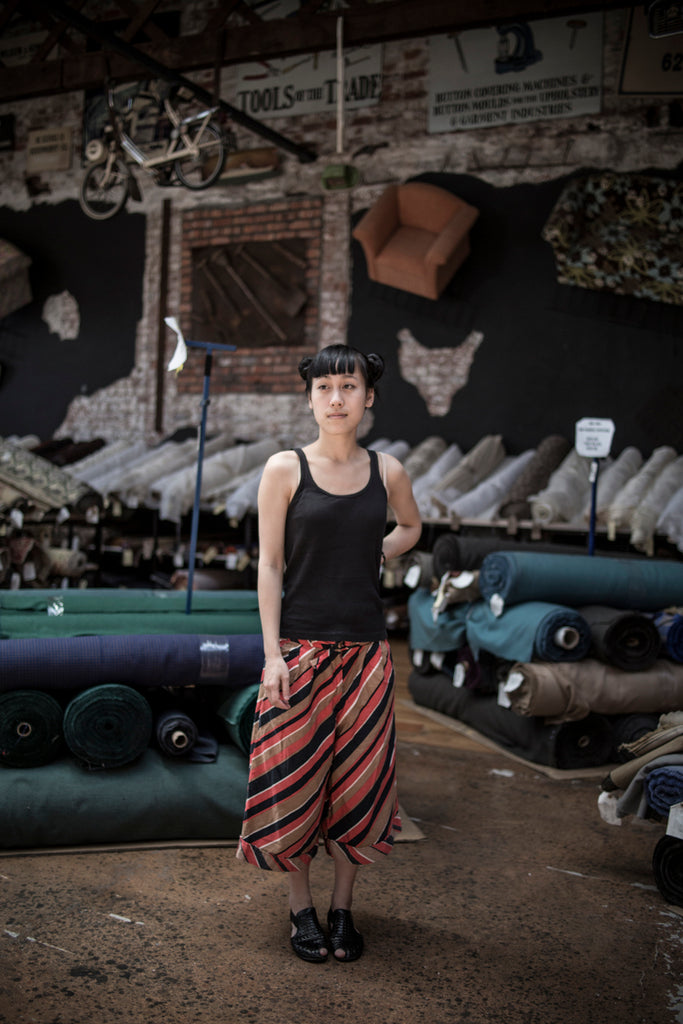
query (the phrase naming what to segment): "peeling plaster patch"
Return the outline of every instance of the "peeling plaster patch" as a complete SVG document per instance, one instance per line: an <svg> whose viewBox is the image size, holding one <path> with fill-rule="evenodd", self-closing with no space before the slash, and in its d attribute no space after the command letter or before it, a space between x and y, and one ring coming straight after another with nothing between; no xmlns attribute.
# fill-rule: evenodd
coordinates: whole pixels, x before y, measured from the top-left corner
<svg viewBox="0 0 683 1024"><path fill-rule="evenodd" d="M80 313L78 305L73 295L66 290L61 293L49 296L43 307L42 316L51 333L57 334L61 340L73 340L78 337L80 330Z"/></svg>
<svg viewBox="0 0 683 1024"><path fill-rule="evenodd" d="M407 327L399 331L397 335L400 342L399 355L399 365L403 378L415 386L432 416L443 416L448 413L454 394L466 385L476 350L483 340L483 333L476 331L471 331L464 342L455 348L432 349L418 342Z"/></svg>

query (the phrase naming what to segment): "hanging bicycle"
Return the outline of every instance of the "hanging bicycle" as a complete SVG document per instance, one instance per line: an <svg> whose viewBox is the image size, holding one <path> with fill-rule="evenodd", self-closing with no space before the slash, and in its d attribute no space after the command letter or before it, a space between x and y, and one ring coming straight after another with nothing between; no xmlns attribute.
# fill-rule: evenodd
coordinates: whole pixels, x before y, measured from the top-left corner
<svg viewBox="0 0 683 1024"><path fill-rule="evenodd" d="M89 164L81 183L79 201L82 209L91 218L101 220L113 217L124 207L129 196L139 200L141 196L139 185L132 171L133 164L151 174L157 184L166 185L178 184L193 190L205 189L212 185L222 172L227 152L235 147L233 132L225 132L213 118L219 108L211 107L183 117L169 96L163 99L163 107L170 129L164 141L146 149L136 143L127 130L131 113L131 100L125 114L118 109L113 88L108 85L106 93L109 121L101 138L92 139L86 144L85 154Z"/></svg>

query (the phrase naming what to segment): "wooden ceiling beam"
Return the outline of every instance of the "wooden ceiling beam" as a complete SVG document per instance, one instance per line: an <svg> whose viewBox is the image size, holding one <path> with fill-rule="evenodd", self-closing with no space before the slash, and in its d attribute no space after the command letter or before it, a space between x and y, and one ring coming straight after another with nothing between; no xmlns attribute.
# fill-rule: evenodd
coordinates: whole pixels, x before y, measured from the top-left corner
<svg viewBox="0 0 683 1024"><path fill-rule="evenodd" d="M572 15L624 8L623 0L598 3L592 0L480 0L475 4L467 0L388 0L382 3L355 3L344 12L344 46L349 47L499 24L509 21ZM225 26L224 40L217 40L215 22L203 32L158 43L140 44L137 49L172 70L185 72L216 68L218 62L224 66L335 49L337 13L317 13L317 0L292 17L261 21L256 25ZM78 53L32 67L29 75L21 73L25 65L0 69L0 102L63 91L93 88L102 82L105 51ZM136 62L116 54L107 53L111 74L118 81L148 77ZM229 1L220 8L220 17L239 8ZM222 52L217 55L217 42L222 42Z"/></svg>

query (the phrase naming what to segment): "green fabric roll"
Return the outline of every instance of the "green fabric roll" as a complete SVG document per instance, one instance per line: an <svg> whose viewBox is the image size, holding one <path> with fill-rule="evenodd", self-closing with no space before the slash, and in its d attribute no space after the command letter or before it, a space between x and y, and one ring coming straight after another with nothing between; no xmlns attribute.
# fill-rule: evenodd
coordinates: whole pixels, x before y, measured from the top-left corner
<svg viewBox="0 0 683 1024"><path fill-rule="evenodd" d="M165 757L152 747L134 764L112 771L87 772L70 758L61 758L48 766L11 772L12 785L0 788L0 847L11 849L93 844L183 840L237 840L240 831L247 786L248 761L235 747L221 746L217 760L207 764L195 764Z"/></svg>
<svg viewBox="0 0 683 1024"><path fill-rule="evenodd" d="M256 705L260 686L259 682L236 690L226 690L220 695L216 713L218 717L225 726L228 736L235 745L246 754L249 754Z"/></svg>
<svg viewBox="0 0 683 1024"><path fill-rule="evenodd" d="M148 701L132 687L116 684L104 684L83 691L71 700L66 709L63 722L64 739L72 754L87 765L94 768L115 768L130 764L139 758L149 745L153 728L153 715Z"/></svg>
<svg viewBox="0 0 683 1024"><path fill-rule="evenodd" d="M37 690L18 690L0 694L0 763L11 768L30 768L48 764L56 758L63 745L62 721L64 712L56 699L50 695Z"/></svg>
<svg viewBox="0 0 683 1024"><path fill-rule="evenodd" d="M82 589L0 591L0 638L54 637L59 636L167 634L174 633L215 635L234 634L252 634L261 632L256 591L198 591L193 593L190 614L186 613L187 594L183 591L174 591L103 588Z"/></svg>

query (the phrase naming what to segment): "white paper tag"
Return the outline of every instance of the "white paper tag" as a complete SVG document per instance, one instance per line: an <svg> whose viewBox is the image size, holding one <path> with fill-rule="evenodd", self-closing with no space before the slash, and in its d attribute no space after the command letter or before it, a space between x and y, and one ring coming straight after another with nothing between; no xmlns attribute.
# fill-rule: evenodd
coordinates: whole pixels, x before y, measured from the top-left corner
<svg viewBox="0 0 683 1024"><path fill-rule="evenodd" d="M679 839L683 839L683 802L670 806L667 825L666 834Z"/></svg>

